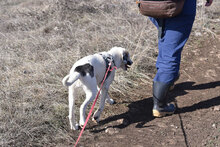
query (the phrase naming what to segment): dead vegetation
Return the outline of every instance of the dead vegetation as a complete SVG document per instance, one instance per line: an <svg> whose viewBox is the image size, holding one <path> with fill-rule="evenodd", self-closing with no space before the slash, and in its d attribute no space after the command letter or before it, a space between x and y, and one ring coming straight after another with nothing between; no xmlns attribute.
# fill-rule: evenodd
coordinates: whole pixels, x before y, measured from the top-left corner
<svg viewBox="0 0 220 147"><path fill-rule="evenodd" d="M130 89L138 87L141 83L150 84L155 71L154 65L156 60L157 51L156 47L157 43L157 35L156 28L150 23L148 19L140 15L134 1L120 1L112 0L108 1L94 0L86 0L82 1L70 0L1 0L0 5L0 99L0 146L58 146L64 142L67 145L73 142L69 128L67 117L68 113L67 102L67 94L66 87L62 86L61 80L67 73L74 62L81 57L96 52L109 50L112 46L121 46L129 49L135 62L133 66L129 72L118 71L115 81L111 89L112 92L118 92L122 95L129 95ZM199 6L197 18L192 35L196 40L210 33L213 37L218 38L216 32L219 28L219 2L215 2L218 3L209 10ZM80 101L76 104L79 105Z"/></svg>

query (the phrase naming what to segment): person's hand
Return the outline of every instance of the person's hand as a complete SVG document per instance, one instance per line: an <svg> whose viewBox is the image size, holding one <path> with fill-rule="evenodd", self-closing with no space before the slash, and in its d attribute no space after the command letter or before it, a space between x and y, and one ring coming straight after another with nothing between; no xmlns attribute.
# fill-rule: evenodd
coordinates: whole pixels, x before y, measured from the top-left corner
<svg viewBox="0 0 220 147"><path fill-rule="evenodd" d="M204 5L207 6L211 6L212 2L214 1L212 0L207 0L206 4Z"/></svg>

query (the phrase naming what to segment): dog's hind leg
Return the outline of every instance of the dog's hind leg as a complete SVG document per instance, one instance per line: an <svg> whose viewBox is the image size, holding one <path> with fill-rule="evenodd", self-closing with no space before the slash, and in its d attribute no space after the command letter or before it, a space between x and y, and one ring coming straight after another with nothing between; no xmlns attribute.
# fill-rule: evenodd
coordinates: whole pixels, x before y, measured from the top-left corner
<svg viewBox="0 0 220 147"><path fill-rule="evenodd" d="M81 127L83 126L85 122L85 117L86 119L85 115L86 109L89 103L93 101L94 100L97 93L96 79L95 78L87 77L85 81L83 82L84 84L83 88L86 94L86 98L82 105L80 107L80 122L79 122ZM86 84L85 82L86 81Z"/></svg>
<svg viewBox="0 0 220 147"><path fill-rule="evenodd" d="M69 116L70 126L72 130L78 130L78 126L79 126L75 121L75 110L74 112L75 108L74 110L75 104L75 98L76 94L74 89L74 85L71 85L69 88L69 95L68 99L69 103Z"/></svg>

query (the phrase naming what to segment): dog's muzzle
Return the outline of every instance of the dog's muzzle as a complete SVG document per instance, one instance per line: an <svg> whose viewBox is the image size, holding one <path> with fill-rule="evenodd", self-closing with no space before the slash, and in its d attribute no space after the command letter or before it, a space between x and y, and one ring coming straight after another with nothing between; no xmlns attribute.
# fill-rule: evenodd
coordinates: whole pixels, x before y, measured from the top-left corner
<svg viewBox="0 0 220 147"><path fill-rule="evenodd" d="M126 70L131 67L131 65L134 63L131 61L126 61L125 64Z"/></svg>

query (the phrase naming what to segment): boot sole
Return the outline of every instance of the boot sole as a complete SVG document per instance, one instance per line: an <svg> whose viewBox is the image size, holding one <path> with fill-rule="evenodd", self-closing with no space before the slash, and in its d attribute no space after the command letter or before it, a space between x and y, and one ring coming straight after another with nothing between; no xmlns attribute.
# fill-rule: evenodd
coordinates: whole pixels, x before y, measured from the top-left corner
<svg viewBox="0 0 220 147"><path fill-rule="evenodd" d="M153 110L153 116L156 117L163 117L167 115L171 115L175 113L173 112L160 112L157 110Z"/></svg>

